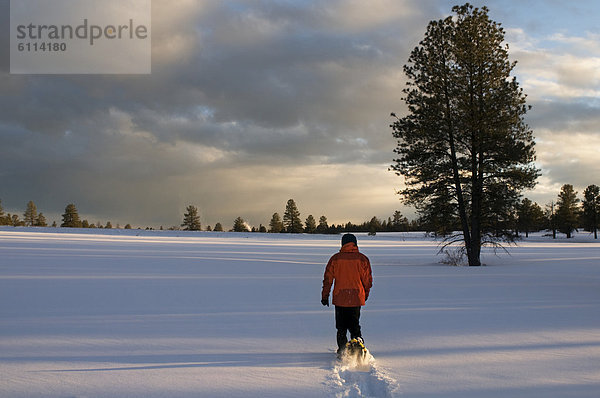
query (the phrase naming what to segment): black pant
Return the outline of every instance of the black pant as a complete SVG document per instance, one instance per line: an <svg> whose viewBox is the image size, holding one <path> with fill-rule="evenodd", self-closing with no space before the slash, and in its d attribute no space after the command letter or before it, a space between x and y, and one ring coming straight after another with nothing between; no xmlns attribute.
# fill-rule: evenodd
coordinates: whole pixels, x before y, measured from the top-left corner
<svg viewBox="0 0 600 398"><path fill-rule="evenodd" d="M335 306L335 315L337 334L337 340L338 348L344 348L348 340L347 337L347 331L350 331L351 338L362 337L360 323L359 325L361 307L345 307Z"/></svg>

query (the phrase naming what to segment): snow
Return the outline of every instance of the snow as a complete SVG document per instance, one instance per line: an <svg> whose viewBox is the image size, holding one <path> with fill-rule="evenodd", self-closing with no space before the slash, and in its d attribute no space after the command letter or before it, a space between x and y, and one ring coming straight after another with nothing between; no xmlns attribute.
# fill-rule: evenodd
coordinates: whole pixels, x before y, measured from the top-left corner
<svg viewBox="0 0 600 398"><path fill-rule="evenodd" d="M358 235L360 250L371 258L375 284L361 318L364 339L373 357L365 367L336 361L333 309L320 306L321 277L328 258L339 249L339 236L122 230L76 230L43 228L0 228L0 397L408 397L412 398L527 397L597 397L600 392L600 244L584 232L569 240L534 234L506 253L484 251L484 268L454 267L439 264L438 242L417 233Z"/></svg>

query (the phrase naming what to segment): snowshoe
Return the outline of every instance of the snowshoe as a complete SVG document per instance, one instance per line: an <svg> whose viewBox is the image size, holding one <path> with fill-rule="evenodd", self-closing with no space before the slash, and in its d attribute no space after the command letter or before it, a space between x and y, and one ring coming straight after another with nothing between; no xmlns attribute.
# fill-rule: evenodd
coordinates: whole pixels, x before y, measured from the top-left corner
<svg viewBox="0 0 600 398"><path fill-rule="evenodd" d="M361 337L351 339L346 345L345 350L345 355L355 358L360 361L364 360L367 354L367 350Z"/></svg>

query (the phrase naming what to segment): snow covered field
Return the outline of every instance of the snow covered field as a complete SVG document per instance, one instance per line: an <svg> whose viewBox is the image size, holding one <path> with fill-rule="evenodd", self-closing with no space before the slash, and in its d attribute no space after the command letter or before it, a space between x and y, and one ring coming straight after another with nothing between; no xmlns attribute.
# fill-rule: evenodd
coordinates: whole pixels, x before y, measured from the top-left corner
<svg viewBox="0 0 600 398"><path fill-rule="evenodd" d="M359 235L359 247L372 261L375 287L362 314L363 337L374 358L369 367L353 368L334 361L335 335L333 309L320 306L320 290L324 264L339 247L339 236L323 236L145 231L0 228L0 397L361 397L546 397L600 397L600 244L582 233L574 240L553 240L536 234L510 250L511 255L486 253L483 260L488 266L477 268L440 266L436 242L417 234L379 234L374 237Z"/></svg>

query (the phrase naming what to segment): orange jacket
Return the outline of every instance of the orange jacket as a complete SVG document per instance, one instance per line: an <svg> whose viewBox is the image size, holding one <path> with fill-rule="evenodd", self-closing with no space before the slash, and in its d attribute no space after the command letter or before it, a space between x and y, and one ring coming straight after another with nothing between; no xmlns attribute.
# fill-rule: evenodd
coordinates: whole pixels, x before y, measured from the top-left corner
<svg viewBox="0 0 600 398"><path fill-rule="evenodd" d="M332 284L335 280L332 303L337 306L346 307L353 307L364 306L372 286L372 273L369 259L358 251L358 247L352 242L344 245L339 252L331 257L326 267L324 275L322 293L322 299L328 299Z"/></svg>

